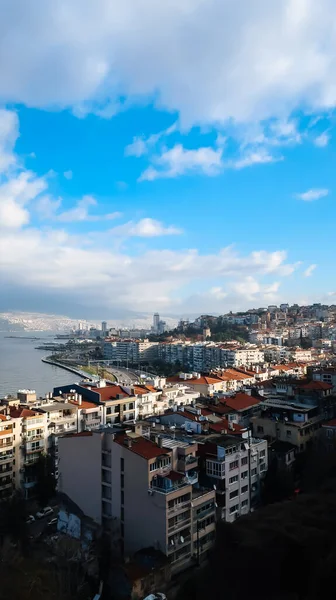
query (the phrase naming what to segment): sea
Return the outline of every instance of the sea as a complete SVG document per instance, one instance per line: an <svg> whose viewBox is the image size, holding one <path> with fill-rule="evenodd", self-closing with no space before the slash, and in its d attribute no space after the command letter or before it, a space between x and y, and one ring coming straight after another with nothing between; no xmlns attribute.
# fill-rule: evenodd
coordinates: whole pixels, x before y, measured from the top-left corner
<svg viewBox="0 0 336 600"><path fill-rule="evenodd" d="M54 387L74 383L79 380L76 375L60 368L43 363L41 359L51 354L51 350L36 350L35 347L41 345L45 342L53 343L57 342L52 332L31 331L27 332L0 332L0 399L9 394L15 395L19 389L31 389L35 390L38 396L45 396L46 393L52 391ZM32 337L41 338L37 340L28 339Z"/></svg>

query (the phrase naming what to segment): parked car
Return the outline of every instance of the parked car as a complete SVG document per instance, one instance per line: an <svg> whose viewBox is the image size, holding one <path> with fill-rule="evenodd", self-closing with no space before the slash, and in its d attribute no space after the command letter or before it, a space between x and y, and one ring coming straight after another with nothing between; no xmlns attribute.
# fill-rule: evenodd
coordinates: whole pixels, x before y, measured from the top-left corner
<svg viewBox="0 0 336 600"><path fill-rule="evenodd" d="M35 522L35 517L33 515L29 515L26 520L27 525L28 524L32 524L31 523Z"/></svg>
<svg viewBox="0 0 336 600"><path fill-rule="evenodd" d="M55 517L49 521L47 525L47 529L53 531L53 532L58 530L57 529L58 517Z"/></svg>
<svg viewBox="0 0 336 600"><path fill-rule="evenodd" d="M46 507L40 510L40 511L36 513L36 517L37 519L41 519L47 516L49 516L53 514L53 509L50 507Z"/></svg>
<svg viewBox="0 0 336 600"><path fill-rule="evenodd" d="M158 592L157 593L151 594L147 596L144 600L167 600L167 598L165 594Z"/></svg>

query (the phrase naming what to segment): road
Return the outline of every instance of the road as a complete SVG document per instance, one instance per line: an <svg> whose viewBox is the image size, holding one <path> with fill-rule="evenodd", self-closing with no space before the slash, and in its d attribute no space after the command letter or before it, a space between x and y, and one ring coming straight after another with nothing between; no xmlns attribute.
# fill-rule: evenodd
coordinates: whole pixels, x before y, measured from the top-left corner
<svg viewBox="0 0 336 600"><path fill-rule="evenodd" d="M104 367L104 369L115 376L118 382L118 383L126 385L134 385L135 383L139 383L139 377L133 372L125 368L123 368L117 367L119 368L111 367Z"/></svg>

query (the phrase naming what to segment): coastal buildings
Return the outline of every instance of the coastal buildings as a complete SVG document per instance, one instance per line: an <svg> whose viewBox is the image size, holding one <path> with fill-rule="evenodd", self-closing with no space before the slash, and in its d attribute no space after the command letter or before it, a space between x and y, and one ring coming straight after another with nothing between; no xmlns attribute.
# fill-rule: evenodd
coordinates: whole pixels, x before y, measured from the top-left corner
<svg viewBox="0 0 336 600"><path fill-rule="evenodd" d="M139 341L141 340L125 340L123 341L105 341L103 351L105 359L111 361L119 361L122 363L136 364L144 362L150 362L156 358L157 358L157 354L158 342L150 342L147 340Z"/></svg>

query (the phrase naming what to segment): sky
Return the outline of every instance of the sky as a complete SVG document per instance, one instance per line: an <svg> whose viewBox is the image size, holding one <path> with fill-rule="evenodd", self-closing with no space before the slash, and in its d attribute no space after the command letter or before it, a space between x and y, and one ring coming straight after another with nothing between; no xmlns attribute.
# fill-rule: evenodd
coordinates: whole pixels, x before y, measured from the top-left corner
<svg viewBox="0 0 336 600"><path fill-rule="evenodd" d="M183 317L205 313L217 314L283 302L305 304L315 302L336 303L336 171L335 167L336 45L336 14L333 0L138 0L2 0L0 7L0 273L1 289L0 310L33 311L96 319L130 318L159 311L161 315Z"/></svg>

